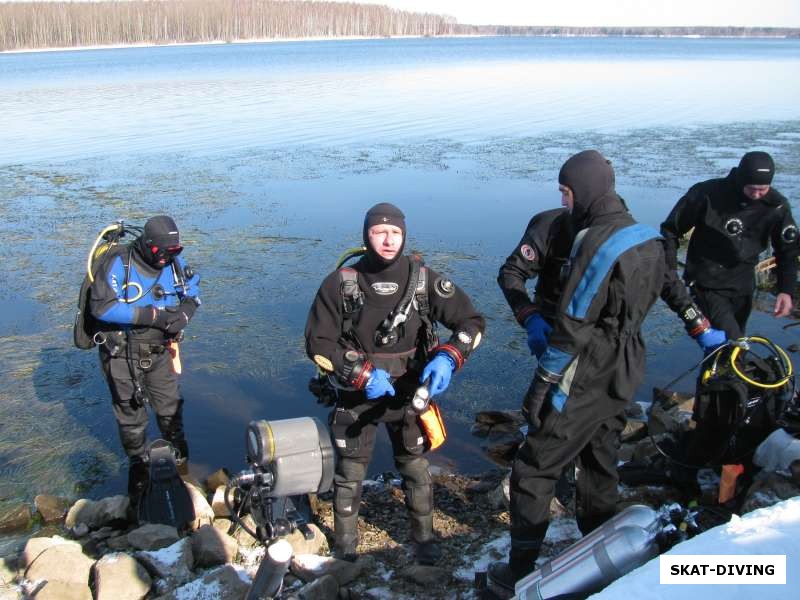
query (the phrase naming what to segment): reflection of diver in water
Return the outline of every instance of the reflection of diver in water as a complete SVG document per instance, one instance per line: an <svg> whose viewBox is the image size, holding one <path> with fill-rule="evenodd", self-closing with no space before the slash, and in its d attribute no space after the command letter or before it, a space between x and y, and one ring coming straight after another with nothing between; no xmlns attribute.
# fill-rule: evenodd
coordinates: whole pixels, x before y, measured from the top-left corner
<svg viewBox="0 0 800 600"><path fill-rule="evenodd" d="M90 265L89 321L94 321L94 340L99 346L100 363L112 396L115 417L118 423L121 443L130 460L128 491L135 502L147 482L146 445L147 412L144 405L149 402L157 417L157 423L163 437L174 446L184 470L188 453L182 419L182 400L178 384L177 341L199 305L199 276L178 256L182 250L177 227L170 217L161 215L148 219L141 235L129 245L114 244L124 232L121 226L110 233L117 238L105 246L101 255L93 249Z"/></svg>

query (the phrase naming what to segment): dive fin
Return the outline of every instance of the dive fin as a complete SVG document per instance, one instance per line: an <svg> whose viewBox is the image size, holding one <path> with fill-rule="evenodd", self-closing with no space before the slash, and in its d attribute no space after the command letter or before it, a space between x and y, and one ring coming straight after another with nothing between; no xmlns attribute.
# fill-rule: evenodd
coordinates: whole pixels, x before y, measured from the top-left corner
<svg viewBox="0 0 800 600"><path fill-rule="evenodd" d="M140 523L154 523L175 526L179 531L195 519L194 505L186 485L179 475L176 461L175 450L169 442L160 439L152 442L149 447L150 479L149 483L142 493L138 507L138 519Z"/></svg>

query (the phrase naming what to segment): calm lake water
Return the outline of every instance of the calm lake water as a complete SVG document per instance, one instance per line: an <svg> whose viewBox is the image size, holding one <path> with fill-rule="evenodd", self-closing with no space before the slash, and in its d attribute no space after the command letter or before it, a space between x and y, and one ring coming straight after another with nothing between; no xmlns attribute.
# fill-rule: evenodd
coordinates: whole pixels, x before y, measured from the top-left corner
<svg viewBox="0 0 800 600"><path fill-rule="evenodd" d="M640 221L656 226L693 181L724 175L747 149L767 149L779 164L775 184L795 205L800 187L800 40L474 38L219 45L0 55L0 477L0 507L42 493L96 497L124 489L125 464L96 354L72 348L71 322L88 249L101 227L121 218L137 224L159 211L173 214L182 230L187 258L203 276L203 306L186 332L183 388L194 472L199 478L223 465L234 471L244 467L244 428L251 419L325 414L305 388L314 368L304 355L302 333L308 305L342 250L358 244L364 210L378 201L393 201L406 211L410 246L465 288L489 320L485 342L441 399L452 437L434 461L471 472L487 468L478 442L467 433L476 410L517 407L534 368L522 330L516 325L495 282L496 272L535 212L559 205L556 178L559 165L572 153L594 146L614 161L619 189ZM650 361L640 400L701 359L699 349L684 335L678 320L659 303L645 324ZM759 312L750 327L787 346L800 340L799 332ZM373 474L393 468L384 439L369 471Z"/></svg>

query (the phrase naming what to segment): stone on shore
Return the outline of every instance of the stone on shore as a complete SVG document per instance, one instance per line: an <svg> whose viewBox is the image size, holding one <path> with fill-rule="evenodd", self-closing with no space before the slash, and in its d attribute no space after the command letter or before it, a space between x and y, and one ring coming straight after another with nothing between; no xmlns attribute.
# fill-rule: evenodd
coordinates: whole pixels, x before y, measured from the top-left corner
<svg viewBox="0 0 800 600"><path fill-rule="evenodd" d="M153 581L146 570L136 559L125 553L114 553L105 555L93 565L95 600L142 600L149 592Z"/></svg>

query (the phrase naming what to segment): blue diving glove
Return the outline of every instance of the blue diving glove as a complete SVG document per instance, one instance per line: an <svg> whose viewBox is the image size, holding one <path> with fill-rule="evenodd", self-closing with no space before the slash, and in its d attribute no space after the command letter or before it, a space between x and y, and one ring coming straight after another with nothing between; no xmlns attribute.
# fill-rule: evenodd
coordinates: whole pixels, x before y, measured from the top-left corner
<svg viewBox="0 0 800 600"><path fill-rule="evenodd" d="M698 335L695 339L705 354L708 354L727 341L727 336L724 331L712 328L709 328Z"/></svg>
<svg viewBox="0 0 800 600"><path fill-rule="evenodd" d="M453 371L455 370L455 362L450 356L443 352L439 352L434 357L425 367L419 381L423 382L430 377L430 397L435 396L445 391L449 385Z"/></svg>
<svg viewBox="0 0 800 600"><path fill-rule="evenodd" d="M527 342L531 353L539 359L547 348L549 338L552 328L540 314L534 313L524 321L524 325L528 333Z"/></svg>
<svg viewBox="0 0 800 600"><path fill-rule="evenodd" d="M375 400L380 398L387 394L391 396L395 396L395 391L392 385L389 373L381 369L375 369L371 375L364 389L368 400Z"/></svg>

